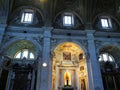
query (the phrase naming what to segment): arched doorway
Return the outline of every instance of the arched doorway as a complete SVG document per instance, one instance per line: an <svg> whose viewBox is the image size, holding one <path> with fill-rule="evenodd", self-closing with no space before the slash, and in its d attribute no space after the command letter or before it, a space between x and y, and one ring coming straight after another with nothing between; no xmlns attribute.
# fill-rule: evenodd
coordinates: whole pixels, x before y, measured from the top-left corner
<svg viewBox="0 0 120 90"><path fill-rule="evenodd" d="M52 74L52 90L87 90L88 84L87 68L86 63L85 53L82 48L78 45L72 42L65 42L63 43L58 45L55 49L53 53L53 57Z"/></svg>
<svg viewBox="0 0 120 90"><path fill-rule="evenodd" d="M67 70L64 74L64 86L71 86L71 75Z"/></svg>
<svg viewBox="0 0 120 90"><path fill-rule="evenodd" d="M37 70L36 72L35 63L37 61L35 61L37 57L36 56L36 51L37 53L36 47L33 43L27 40L22 40L12 43L8 48L7 47L4 53L3 64L3 66L0 79L0 88L3 90L31 90L36 88L35 86L36 82Z"/></svg>
<svg viewBox="0 0 120 90"><path fill-rule="evenodd" d="M99 53L100 53L99 57L99 61L101 70L102 78L103 82L104 90L119 90L120 86L120 70L119 66L120 68L120 64L119 61L120 63L119 57L120 59L119 52L120 54L120 49L115 46L111 45L107 45L109 46L105 46L101 48Z"/></svg>

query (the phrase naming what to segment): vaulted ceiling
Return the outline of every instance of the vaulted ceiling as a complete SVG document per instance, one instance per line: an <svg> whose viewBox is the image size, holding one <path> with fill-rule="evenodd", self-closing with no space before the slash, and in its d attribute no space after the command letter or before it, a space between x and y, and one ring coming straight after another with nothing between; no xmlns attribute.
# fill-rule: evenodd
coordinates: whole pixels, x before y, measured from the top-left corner
<svg viewBox="0 0 120 90"><path fill-rule="evenodd" d="M22 5L30 5L40 8L40 10L42 10L45 14L46 12L46 17L47 17L51 14L53 17L58 13L64 10L73 10L73 11L78 13L83 19L85 21L91 21L92 18L97 14L105 12L110 13L117 16L117 12L119 8L120 4L120 0L13 0L15 1L10 0L12 1L11 4L12 5L14 5L12 9L12 10Z"/></svg>
<svg viewBox="0 0 120 90"><path fill-rule="evenodd" d="M54 17L59 13L66 10L68 11L69 10L74 12L78 14L82 19L85 23L88 23L92 21L95 16L101 13L106 13L110 14L119 19L120 19L120 0L10 0L9 2L10 4L9 9L10 7L9 12L10 14L17 8L21 6L33 6L39 9L40 9L40 10L44 15L45 16L47 21L49 21L53 20ZM3 0L1 0L0 2L1 3L4 3L2 2ZM7 0L4 0L5 1L3 2L7 2ZM1 5L3 4L0 4Z"/></svg>

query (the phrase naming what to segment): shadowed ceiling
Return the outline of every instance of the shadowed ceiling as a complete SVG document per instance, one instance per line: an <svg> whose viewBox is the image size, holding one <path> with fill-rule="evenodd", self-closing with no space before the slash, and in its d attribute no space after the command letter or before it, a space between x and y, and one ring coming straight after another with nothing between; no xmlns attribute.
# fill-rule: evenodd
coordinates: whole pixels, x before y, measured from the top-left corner
<svg viewBox="0 0 120 90"><path fill-rule="evenodd" d="M55 16L59 13L63 11L72 11L76 13L77 13L78 16L80 16L85 24L89 24L93 22L94 19L98 14L105 13L109 14L113 16L119 20L120 22L120 0L9 0L10 1L6 0L0 0L0 11L2 6L3 12L9 8L9 15L15 11L16 9L17 8L23 6L30 6L38 8L44 16L45 20L48 23L54 20ZM5 3L7 3L6 5ZM8 6L8 2L9 4ZM3 3L4 1L4 4Z"/></svg>
<svg viewBox="0 0 120 90"><path fill-rule="evenodd" d="M45 16L47 20L52 20L58 13L66 10L70 10L76 12L83 20L83 21L88 23L92 21L90 20L94 20L92 19L95 18L96 15L100 13L104 13L105 12L115 16L119 18L120 14L118 13L120 4L120 0L11 0L11 6L10 10L11 12L18 7L25 5L34 6L40 9Z"/></svg>

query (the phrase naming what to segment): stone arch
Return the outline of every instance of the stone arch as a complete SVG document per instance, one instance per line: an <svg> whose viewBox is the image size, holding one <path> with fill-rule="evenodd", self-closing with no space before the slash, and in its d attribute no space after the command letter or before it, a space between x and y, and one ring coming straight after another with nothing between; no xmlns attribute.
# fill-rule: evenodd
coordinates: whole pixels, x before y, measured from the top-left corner
<svg viewBox="0 0 120 90"><path fill-rule="evenodd" d="M60 12L59 12L56 14L55 18L53 19L53 24L55 28L58 28L59 27L59 28L67 28L67 29L70 29L70 28L66 27L63 26L61 18L62 19L62 17L64 13L70 13L73 14L74 17L74 20L75 20L75 25L72 27L71 28L73 28L73 29L84 29L84 23L82 19L79 14L78 14L72 10L73 10L67 9ZM61 24L60 23L61 23ZM60 25L59 24L60 24Z"/></svg>
<svg viewBox="0 0 120 90"><path fill-rule="evenodd" d="M103 84L105 90L113 89L113 90L119 87L119 82L117 82L119 79L119 72L118 72L120 68L119 69L120 65L120 59L119 61L120 55L119 57L120 50L119 46L116 44L104 43L99 49L99 53L100 57L99 57L101 61L99 61L101 72ZM111 85L113 86L110 86Z"/></svg>
<svg viewBox="0 0 120 90"><path fill-rule="evenodd" d="M99 30L103 29L100 24L100 19L103 15L104 16L110 19L112 27L112 28L109 29L112 31L118 31L119 27L120 27L120 23L115 16L112 15L108 13L102 12L104 13L100 13L94 17L92 22L93 28L97 29L95 30Z"/></svg>
<svg viewBox="0 0 120 90"><path fill-rule="evenodd" d="M36 26L40 25L38 26L43 26L45 21L45 18L43 14L42 10L38 9L37 7L29 6L21 6L19 7L13 11L11 15L9 16L8 20L8 24L22 25L25 25L20 22L21 20L20 21L22 13L22 12L27 9L35 11L34 12L35 20L34 21L36 20L36 22L34 22L31 24L32 26L36 25Z"/></svg>
<svg viewBox="0 0 120 90"><path fill-rule="evenodd" d="M112 15L108 13L102 12L104 13L100 13L95 16L93 20L93 24L97 18L97 17L104 16L108 16L114 19L119 25L120 27L120 23L117 19L117 18Z"/></svg>
<svg viewBox="0 0 120 90"><path fill-rule="evenodd" d="M29 42L32 46L33 44L35 51L36 49L35 55L36 57L41 56L40 53L42 49L40 43L39 43L35 40L31 38L27 39L29 38L26 39L22 38L17 39L19 38L15 38L13 39L12 39L9 41L5 43L4 44L1 48L1 51L0 52L4 55L5 55L7 50L12 46L10 45L14 45L14 44L22 41L27 42Z"/></svg>
<svg viewBox="0 0 120 90"><path fill-rule="evenodd" d="M54 22L56 18L61 14L66 12L70 12L77 16L80 20L82 23L83 24L84 23L81 17L80 18L80 14L79 16L76 12L72 10L71 10L68 9L64 10L56 14L55 18L53 20Z"/></svg>
<svg viewBox="0 0 120 90"><path fill-rule="evenodd" d="M101 54L99 53L101 48L105 47L106 46L112 45L120 49L120 45L118 43L112 42L102 42L100 43L97 44L96 52L97 50L97 55ZM98 44L99 44L99 45L98 46Z"/></svg>
<svg viewBox="0 0 120 90"><path fill-rule="evenodd" d="M78 89L76 90L80 89L80 86L79 86L81 82L80 80L81 78L85 78L86 82L87 80L87 71L86 58L84 54L84 50L81 47L81 46L74 42L64 41L65 42L60 41L62 42L57 43L56 47L54 47L52 61L53 62L52 65L52 90L58 90L64 88L70 87L71 89L75 89L77 87ZM71 80L69 78L68 83L69 84L64 84L67 82L67 79L65 79L65 74L66 72L70 72L69 73L71 77ZM83 72L85 74L81 75L79 74ZM69 79L70 81L70 83L69 83ZM87 84L86 87L87 89Z"/></svg>
<svg viewBox="0 0 120 90"><path fill-rule="evenodd" d="M113 42L104 42L100 43L100 44L97 48L97 52L99 53L101 48L108 46L113 46L118 48L119 50L120 48L120 47L119 43Z"/></svg>
<svg viewBox="0 0 120 90"><path fill-rule="evenodd" d="M118 44L112 44L108 43L110 44L107 43L103 45L99 48L99 54L106 52L107 52L112 55L115 59L116 64L118 62L119 62L120 55L119 57L120 50L120 46L119 48Z"/></svg>
<svg viewBox="0 0 120 90"><path fill-rule="evenodd" d="M58 42L52 47L51 51L52 55L54 51L57 46L61 44L66 42L70 42L75 44L79 46L84 52L84 53L86 56L88 52L86 48L83 44L78 41L72 40L62 40Z"/></svg>

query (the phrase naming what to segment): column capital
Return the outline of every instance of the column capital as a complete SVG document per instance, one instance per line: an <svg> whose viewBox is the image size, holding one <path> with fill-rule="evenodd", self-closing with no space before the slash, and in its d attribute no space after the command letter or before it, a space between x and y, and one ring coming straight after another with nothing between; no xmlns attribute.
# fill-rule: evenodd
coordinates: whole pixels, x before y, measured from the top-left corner
<svg viewBox="0 0 120 90"><path fill-rule="evenodd" d="M49 31L53 30L53 27L43 27L44 31Z"/></svg>
<svg viewBox="0 0 120 90"><path fill-rule="evenodd" d="M94 34L96 30L87 30L89 29L85 30L87 34Z"/></svg>
<svg viewBox="0 0 120 90"><path fill-rule="evenodd" d="M94 36L95 30L86 30L87 38L89 40L94 40Z"/></svg>
<svg viewBox="0 0 120 90"><path fill-rule="evenodd" d="M2 28L4 28L8 25L6 24L0 24L1 29Z"/></svg>
<svg viewBox="0 0 120 90"><path fill-rule="evenodd" d="M46 37L50 38L51 36L51 30L54 28L50 27L45 27L43 28L44 30L44 37Z"/></svg>

